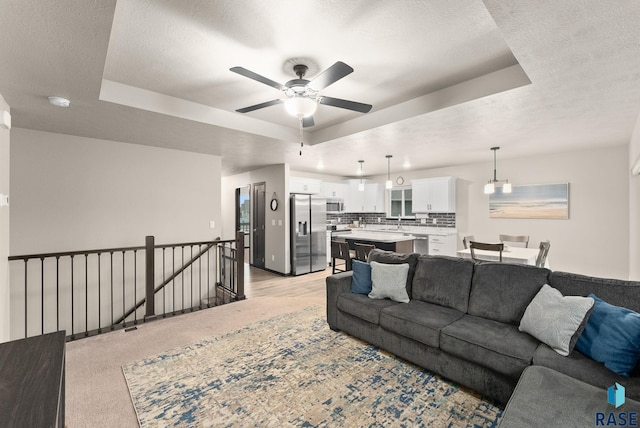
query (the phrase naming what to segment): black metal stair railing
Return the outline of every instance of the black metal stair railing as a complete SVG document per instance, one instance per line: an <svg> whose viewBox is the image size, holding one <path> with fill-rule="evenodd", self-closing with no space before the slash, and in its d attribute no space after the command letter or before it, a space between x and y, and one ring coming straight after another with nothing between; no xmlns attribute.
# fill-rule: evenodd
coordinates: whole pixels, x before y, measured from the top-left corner
<svg viewBox="0 0 640 428"><path fill-rule="evenodd" d="M236 251L244 246L244 233L238 233L235 240L221 240L173 244L155 245L154 237L146 237L145 246L11 256L11 318L11 339L23 338L66 329L68 341L130 326L159 317L165 317L207 308L229 302L244 299L244 251ZM23 267L16 265L21 260Z"/></svg>

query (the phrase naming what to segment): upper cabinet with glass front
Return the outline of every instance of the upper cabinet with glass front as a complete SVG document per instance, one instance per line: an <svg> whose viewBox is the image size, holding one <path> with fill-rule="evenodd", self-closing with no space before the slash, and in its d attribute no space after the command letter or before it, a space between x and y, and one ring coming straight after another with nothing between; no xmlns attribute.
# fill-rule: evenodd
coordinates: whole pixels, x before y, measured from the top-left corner
<svg viewBox="0 0 640 428"><path fill-rule="evenodd" d="M395 188L390 191L390 202L389 217L409 217L414 215L412 207L412 189L407 187L408 188Z"/></svg>
<svg viewBox="0 0 640 428"><path fill-rule="evenodd" d="M455 202L456 196L456 177L439 177L424 179L412 180L413 198L413 212L418 213L438 212L445 213L452 213L456 211L456 206Z"/></svg>

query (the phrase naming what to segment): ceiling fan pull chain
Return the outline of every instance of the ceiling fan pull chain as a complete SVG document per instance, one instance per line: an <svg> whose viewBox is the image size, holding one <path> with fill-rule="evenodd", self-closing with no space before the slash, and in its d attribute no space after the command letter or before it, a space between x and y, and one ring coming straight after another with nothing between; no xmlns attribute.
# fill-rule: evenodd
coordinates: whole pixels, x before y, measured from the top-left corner
<svg viewBox="0 0 640 428"><path fill-rule="evenodd" d="M303 117L299 117L299 121L300 137L300 150L299 155L302 156L303 140Z"/></svg>

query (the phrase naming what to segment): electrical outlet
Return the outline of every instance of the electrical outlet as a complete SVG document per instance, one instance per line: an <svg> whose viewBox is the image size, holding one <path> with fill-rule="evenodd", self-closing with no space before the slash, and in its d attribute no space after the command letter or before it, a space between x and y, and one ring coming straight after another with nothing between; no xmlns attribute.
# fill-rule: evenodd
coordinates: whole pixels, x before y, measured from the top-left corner
<svg viewBox="0 0 640 428"><path fill-rule="evenodd" d="M433 218L432 220L432 224L436 225L437 223L437 218Z"/></svg>
<svg viewBox="0 0 640 428"><path fill-rule="evenodd" d="M271 256L272 262L275 261L275 255L273 255Z"/></svg>
<svg viewBox="0 0 640 428"><path fill-rule="evenodd" d="M381 223L381 217L378 217L377 220L378 223Z"/></svg>
<svg viewBox="0 0 640 428"><path fill-rule="evenodd" d="M423 218L421 220L420 218L420 223L422 224L426 224L426 220L427 219Z"/></svg>
<svg viewBox="0 0 640 428"><path fill-rule="evenodd" d="M212 229L216 228L215 227L215 221L211 220L209 223L209 227Z"/></svg>

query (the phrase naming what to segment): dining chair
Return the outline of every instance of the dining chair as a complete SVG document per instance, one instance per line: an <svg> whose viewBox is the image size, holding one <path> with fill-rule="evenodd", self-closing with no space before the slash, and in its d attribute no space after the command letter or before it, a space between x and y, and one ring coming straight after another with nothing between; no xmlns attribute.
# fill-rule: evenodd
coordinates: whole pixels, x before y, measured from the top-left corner
<svg viewBox="0 0 640 428"><path fill-rule="evenodd" d="M546 240L548 241L544 241L540 242L539 251L539 252L536 259L536 266L539 267L545 267L546 261L550 246L550 241Z"/></svg>
<svg viewBox="0 0 640 428"><path fill-rule="evenodd" d="M474 261L479 262L492 261L496 261L491 259L483 259L476 256L475 250L479 250L492 251L498 252L499 256L499 261L502 262L502 253L504 249L504 243L485 243L473 241L469 241L469 246L471 253L471 257Z"/></svg>
<svg viewBox="0 0 640 428"><path fill-rule="evenodd" d="M499 240L503 243L507 242L512 243L524 243L524 247L526 248L528 247L529 237L528 235L510 235L500 234L499 236Z"/></svg>
<svg viewBox="0 0 640 428"><path fill-rule="evenodd" d="M474 240L475 239L473 235L467 235L469 236L464 236L462 240L464 248L464 249L468 249L469 247L469 242Z"/></svg>
<svg viewBox="0 0 640 428"><path fill-rule="evenodd" d="M345 241L331 241L332 273L351 271L352 267L351 257L348 243ZM339 266L341 267L336 266L336 260L341 260L345 261Z"/></svg>
<svg viewBox="0 0 640 428"><path fill-rule="evenodd" d="M368 258L369 252L375 248L375 245L369 244L359 243L355 242L357 243L354 243L355 251L355 259L360 261L367 262Z"/></svg>

